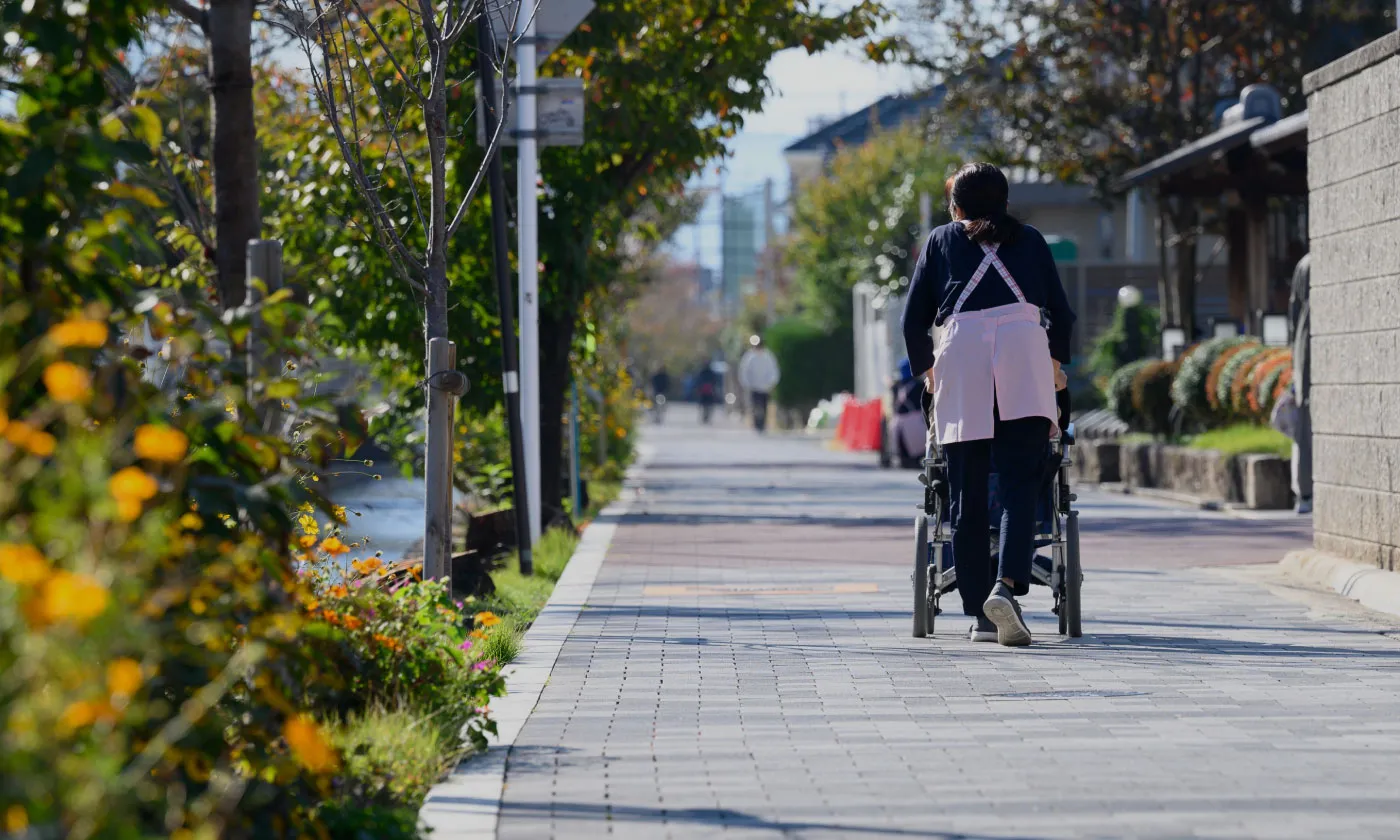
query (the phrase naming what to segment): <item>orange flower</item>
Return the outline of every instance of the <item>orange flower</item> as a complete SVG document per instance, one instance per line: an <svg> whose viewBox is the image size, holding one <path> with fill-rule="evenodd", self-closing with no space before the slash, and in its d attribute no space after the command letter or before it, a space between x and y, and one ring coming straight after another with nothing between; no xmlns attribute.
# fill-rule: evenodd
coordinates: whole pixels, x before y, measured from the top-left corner
<svg viewBox="0 0 1400 840"><path fill-rule="evenodd" d="M344 619L343 626L347 629L352 631L360 629L363 625L363 622L357 617L353 615L347 615Z"/></svg>
<svg viewBox="0 0 1400 840"><path fill-rule="evenodd" d="M481 626L488 628L500 623L501 619L491 611L483 611L475 615L475 622Z"/></svg>
<svg viewBox="0 0 1400 840"><path fill-rule="evenodd" d="M183 459L188 450L188 437L181 431L170 426L146 424L137 428L134 440L134 449L137 456L144 459L166 463L176 463Z"/></svg>
<svg viewBox="0 0 1400 840"><path fill-rule="evenodd" d="M106 343L109 332L107 324L100 321L82 318L74 318L52 326L48 332L48 338L61 348L76 347L98 348Z"/></svg>
<svg viewBox="0 0 1400 840"><path fill-rule="evenodd" d="M331 536L322 541L320 546L320 550L333 556L341 555L349 552L350 549L336 536Z"/></svg>
<svg viewBox="0 0 1400 840"><path fill-rule="evenodd" d="M91 725L100 720L110 720L115 718L115 711L110 704L104 701L78 701L67 705L56 724L59 734L65 736L70 735L77 730Z"/></svg>
<svg viewBox="0 0 1400 840"><path fill-rule="evenodd" d="M51 397L58 402L71 403L84 400L91 394L91 377L89 373L71 362L59 361L47 366L42 375L43 382Z"/></svg>
<svg viewBox="0 0 1400 840"><path fill-rule="evenodd" d="M109 492L117 502L118 516L121 521L129 522L138 518L142 510L142 503L154 497L158 491L158 486L154 478L137 467L127 467L114 474L109 481Z"/></svg>
<svg viewBox="0 0 1400 840"><path fill-rule="evenodd" d="M98 580L86 574L58 571L44 581L35 594L25 604L25 615L35 626L43 626L63 620L70 620L81 627L105 611L110 599L108 591Z"/></svg>
<svg viewBox="0 0 1400 840"><path fill-rule="evenodd" d="M35 547L26 544L0 543L0 576L18 585L32 585L42 582L49 574L49 563Z"/></svg>
<svg viewBox="0 0 1400 840"><path fill-rule="evenodd" d="M304 549L308 549L315 545L317 541L316 535L305 534L298 538L297 542L300 547Z"/></svg>
<svg viewBox="0 0 1400 840"><path fill-rule="evenodd" d="M50 434L22 421L8 422L4 429L4 436L7 441L14 445L25 449L34 455L41 457L52 455L56 447L56 439Z"/></svg>
<svg viewBox="0 0 1400 840"><path fill-rule="evenodd" d="M329 593L332 597L343 598L348 595L348 588L344 585L338 584L331 587Z"/></svg>
<svg viewBox="0 0 1400 840"><path fill-rule="evenodd" d="M302 766L313 772L322 773L336 770L339 766L339 755L334 747L325 736L318 724L307 715L297 715L286 722L283 731L283 736L291 749L294 757Z"/></svg>
<svg viewBox="0 0 1400 840"><path fill-rule="evenodd" d="M126 467L113 475L109 481L109 490L114 499L131 498L141 501L146 501L154 497L158 491L158 486L154 478L142 470L136 467Z"/></svg>
<svg viewBox="0 0 1400 840"><path fill-rule="evenodd" d="M487 634L481 630L473 630L469 635L469 637L478 641L483 641L487 638Z"/></svg>
<svg viewBox="0 0 1400 840"><path fill-rule="evenodd" d="M382 568L383 562L379 557L373 557L352 562L352 569L358 573L364 575L372 574Z"/></svg>
<svg viewBox="0 0 1400 840"><path fill-rule="evenodd" d="M121 658L108 665L106 674L108 690L110 694L116 697L130 697L139 689L144 680L141 666L136 660L129 658Z"/></svg>

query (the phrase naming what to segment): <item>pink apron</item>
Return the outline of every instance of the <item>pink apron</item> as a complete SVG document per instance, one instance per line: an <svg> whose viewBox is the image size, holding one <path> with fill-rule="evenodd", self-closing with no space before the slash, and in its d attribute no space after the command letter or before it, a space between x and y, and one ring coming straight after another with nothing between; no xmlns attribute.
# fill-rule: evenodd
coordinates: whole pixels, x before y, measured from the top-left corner
<svg viewBox="0 0 1400 840"><path fill-rule="evenodd" d="M1054 436L1058 415L1055 397L1053 365L1040 309L1029 302L998 256L995 245L982 244L985 257L957 301L951 315L944 324L935 353L934 376L935 389L932 428L940 445L994 437L994 405L1003 421L1037 416L1050 419ZM1019 302L979 311L962 312L962 306L990 268L995 268Z"/></svg>

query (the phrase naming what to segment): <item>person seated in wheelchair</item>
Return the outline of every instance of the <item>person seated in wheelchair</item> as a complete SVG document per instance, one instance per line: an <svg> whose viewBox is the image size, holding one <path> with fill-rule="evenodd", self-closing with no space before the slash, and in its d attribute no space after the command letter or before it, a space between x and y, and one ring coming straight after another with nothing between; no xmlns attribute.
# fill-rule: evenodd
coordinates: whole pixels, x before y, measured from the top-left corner
<svg viewBox="0 0 1400 840"><path fill-rule="evenodd" d="M1008 214L1009 185L1002 171L988 163L973 163L963 166L945 185L952 222L934 230L925 244L914 271L902 323L908 358L913 370L923 370L933 404L930 432L944 452L948 471L953 560L965 613L975 620L969 635L975 641L995 641L1008 646L1025 646L1033 641L1016 599L1029 592L1048 441L1058 433L1057 392L1067 384L1060 365L1070 362L1070 338L1074 317L1045 237ZM996 495L1003 511L996 565L988 542L990 476L997 474ZM931 334L935 326L941 329L936 349Z"/></svg>

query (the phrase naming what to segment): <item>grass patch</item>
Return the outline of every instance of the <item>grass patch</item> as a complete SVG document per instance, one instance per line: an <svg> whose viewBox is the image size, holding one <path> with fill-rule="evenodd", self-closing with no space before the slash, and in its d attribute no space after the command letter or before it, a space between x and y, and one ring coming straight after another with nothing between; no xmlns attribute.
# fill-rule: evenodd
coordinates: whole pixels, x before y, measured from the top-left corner
<svg viewBox="0 0 1400 840"><path fill-rule="evenodd" d="M521 575L518 569L518 556L512 554L504 567L491 574L497 589L493 595L480 599L479 608L493 612L503 620L486 631L486 638L482 643L482 656L506 664L518 656L525 632L539 614L578 544L579 537L568 529L553 529L544 533L533 551L534 574L528 577Z"/></svg>
<svg viewBox="0 0 1400 840"><path fill-rule="evenodd" d="M1286 458L1291 457L1292 440L1282 433L1269 427L1250 424L1241 424L1222 429L1209 431L1195 436L1189 444L1192 448L1216 450L1226 455L1265 454Z"/></svg>
<svg viewBox="0 0 1400 840"><path fill-rule="evenodd" d="M470 748L462 744L455 730L461 723L454 715L435 720L406 707L392 709L379 707L355 714L328 727L330 737L345 757L345 770L356 789L354 793L361 802L386 807L399 806L408 808L415 814L429 790L461 757Z"/></svg>

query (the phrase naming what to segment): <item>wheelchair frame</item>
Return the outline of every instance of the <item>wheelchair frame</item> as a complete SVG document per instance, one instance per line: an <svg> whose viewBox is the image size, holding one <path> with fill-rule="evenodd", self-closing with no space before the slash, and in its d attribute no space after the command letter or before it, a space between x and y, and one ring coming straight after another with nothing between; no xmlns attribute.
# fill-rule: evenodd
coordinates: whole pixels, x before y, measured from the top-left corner
<svg viewBox="0 0 1400 840"><path fill-rule="evenodd" d="M932 634L941 596L956 585L956 571L945 563L950 545L951 533L945 523L949 505L947 465L940 447L931 441L919 480L924 486L924 499L915 520L915 560L912 578L914 594L913 637L922 638ZM1047 576L1034 562L1032 567L1036 582L1048 585L1052 592L1060 635L1078 639L1082 634L1081 613L1082 571L1079 540L1078 512L1072 504L1077 498L1070 488L1068 472L1074 440L1073 428L1071 424L1053 443L1053 454L1059 461L1052 483L1050 526L1049 532L1036 534L1036 548L1051 547L1051 568Z"/></svg>

